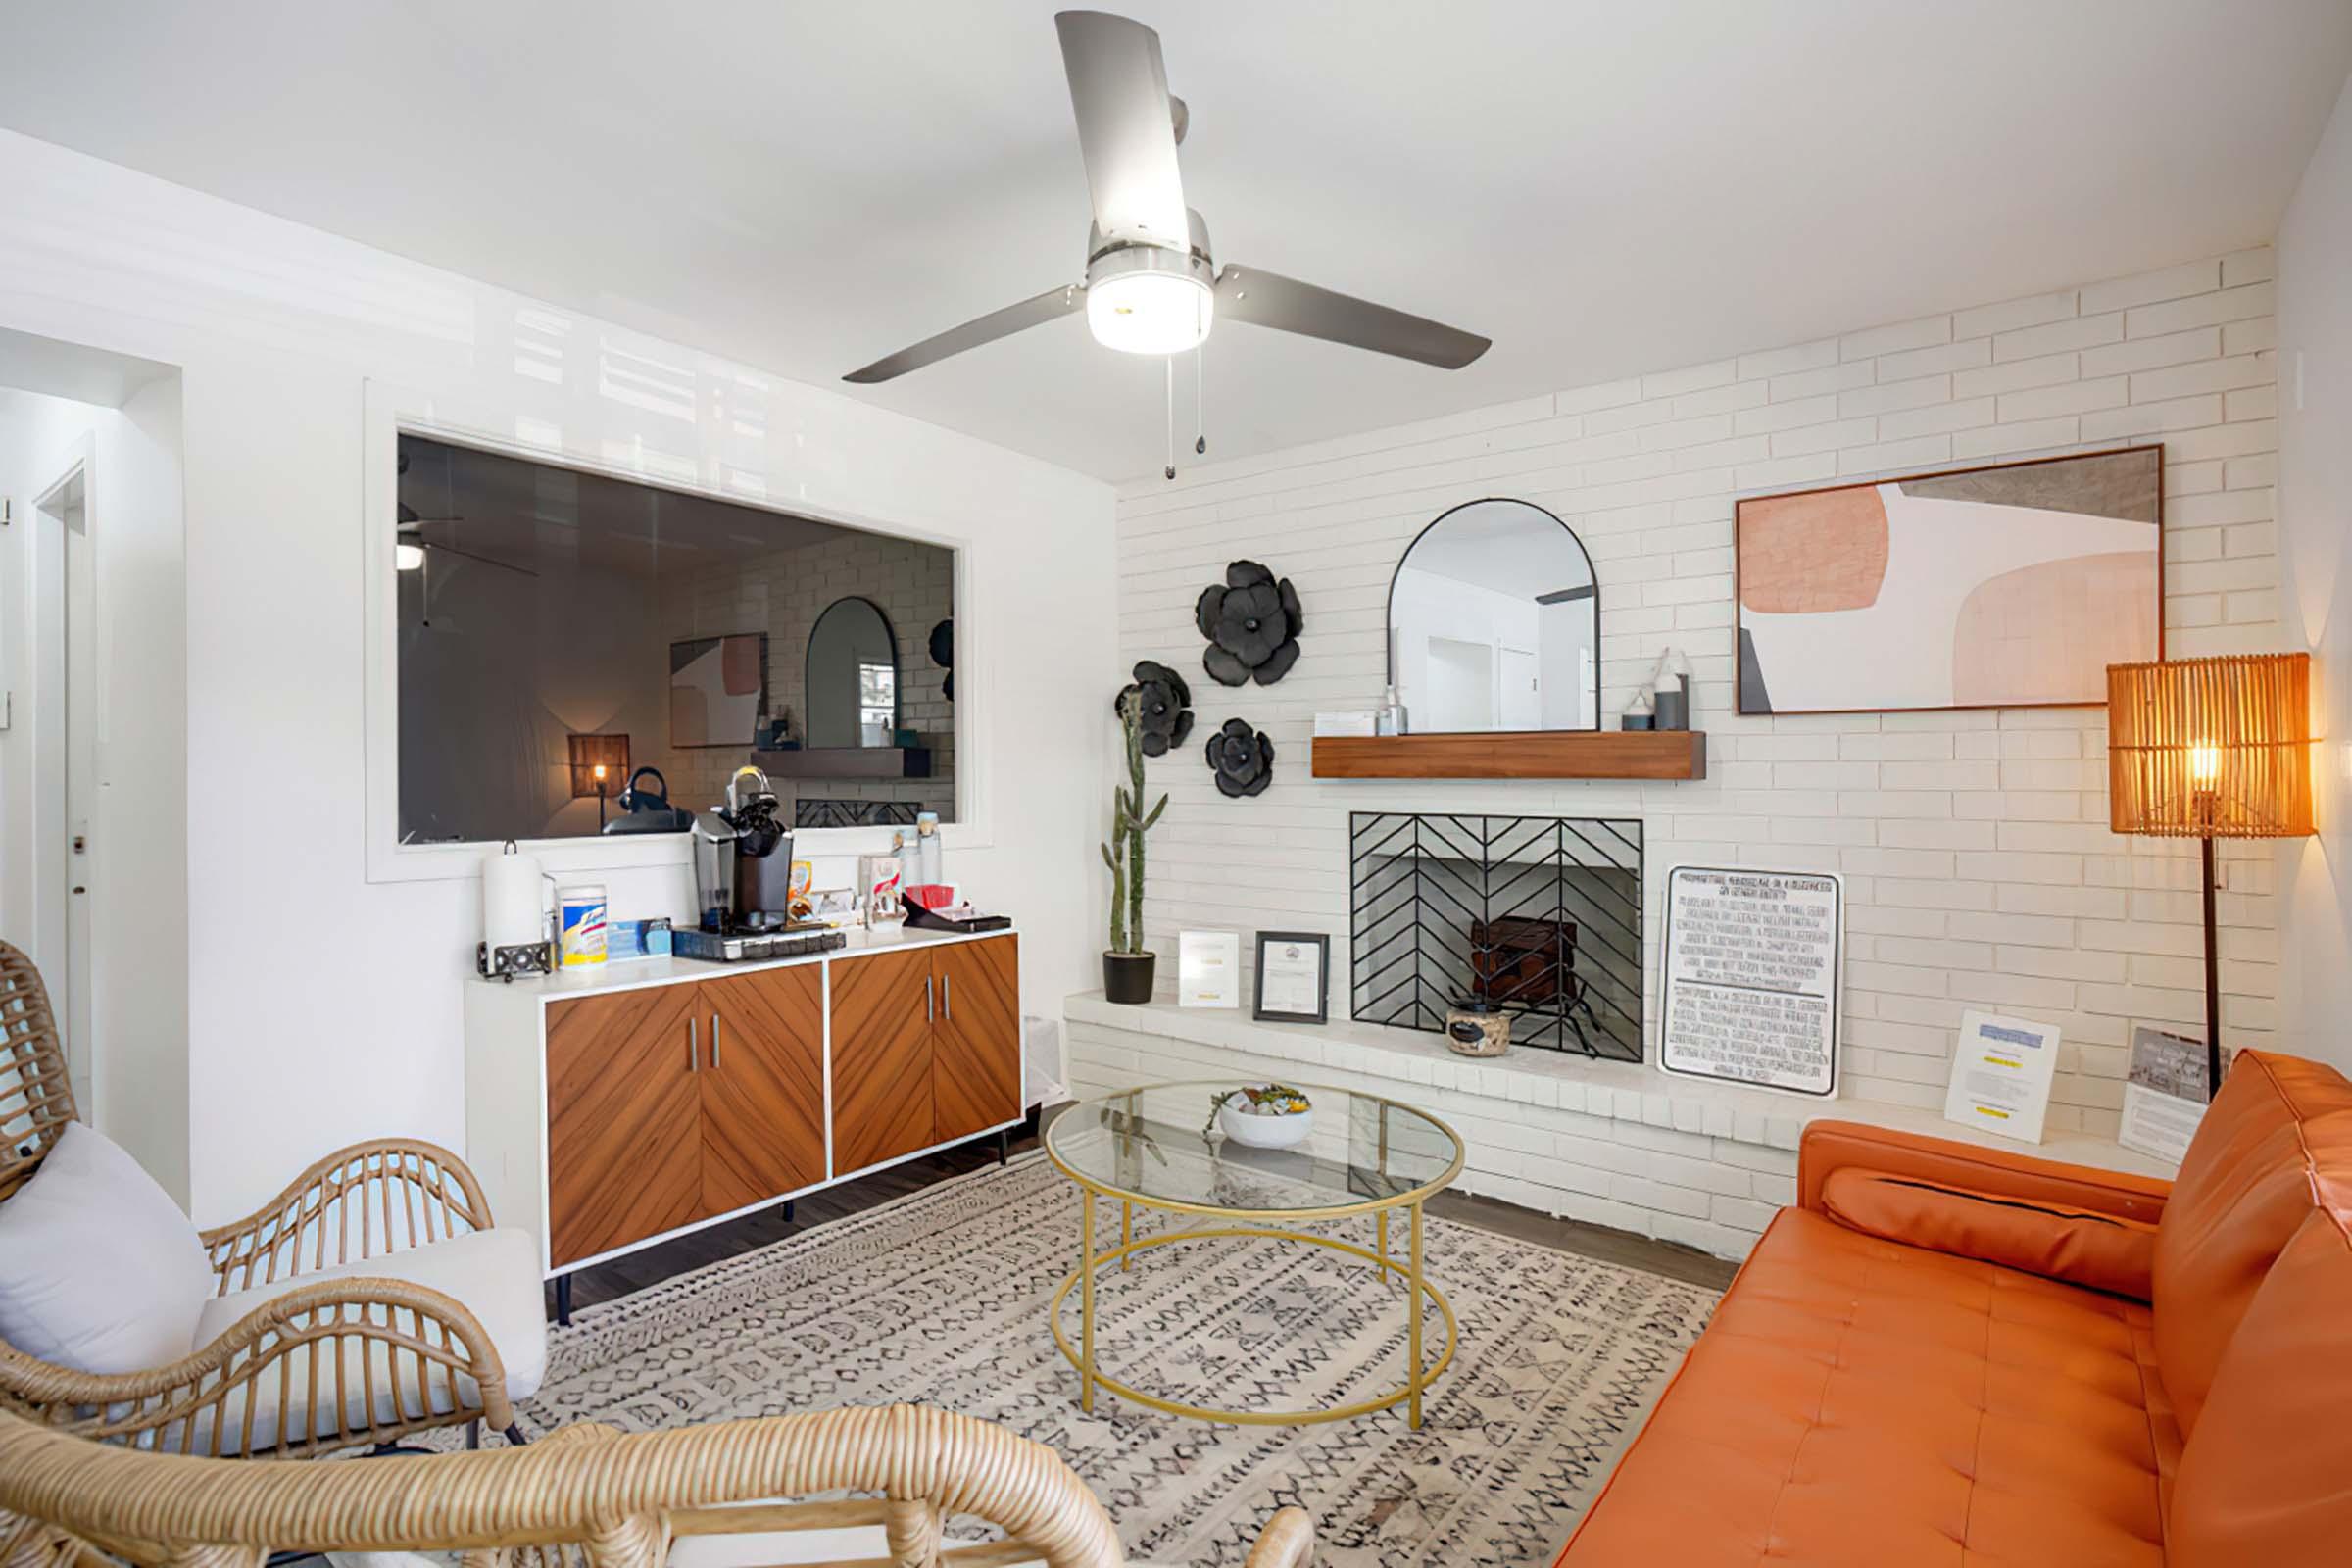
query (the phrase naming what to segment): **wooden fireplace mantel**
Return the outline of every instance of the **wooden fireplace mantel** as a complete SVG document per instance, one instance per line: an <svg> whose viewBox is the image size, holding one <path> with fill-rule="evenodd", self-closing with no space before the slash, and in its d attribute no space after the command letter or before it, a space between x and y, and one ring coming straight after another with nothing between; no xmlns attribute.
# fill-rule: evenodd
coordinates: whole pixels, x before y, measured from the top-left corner
<svg viewBox="0 0 2352 1568"><path fill-rule="evenodd" d="M1530 732L1415 734L1399 736L1314 736L1310 770L1316 778L1492 779L1700 780L1706 777L1706 734L1702 731L1545 731Z"/></svg>

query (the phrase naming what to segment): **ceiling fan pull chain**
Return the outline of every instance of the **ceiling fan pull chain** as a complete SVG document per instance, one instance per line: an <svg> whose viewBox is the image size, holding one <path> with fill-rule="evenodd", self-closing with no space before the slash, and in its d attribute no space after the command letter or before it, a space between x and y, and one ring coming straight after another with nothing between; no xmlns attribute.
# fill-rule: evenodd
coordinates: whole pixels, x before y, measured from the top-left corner
<svg viewBox="0 0 2352 1568"><path fill-rule="evenodd" d="M1205 337L1196 349L1196 415L1197 436L1194 450L1198 456L1205 456Z"/></svg>
<svg viewBox="0 0 2352 1568"><path fill-rule="evenodd" d="M1172 481L1176 473L1173 456L1174 451L1173 377L1173 355L1169 355L1163 361L1166 396L1166 442L1167 454L1165 471L1165 478Z"/></svg>

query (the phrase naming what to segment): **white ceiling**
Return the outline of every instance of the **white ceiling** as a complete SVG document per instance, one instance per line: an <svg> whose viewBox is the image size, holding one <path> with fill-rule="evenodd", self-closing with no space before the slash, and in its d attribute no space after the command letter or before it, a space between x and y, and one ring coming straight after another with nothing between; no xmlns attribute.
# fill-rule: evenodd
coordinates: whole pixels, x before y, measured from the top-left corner
<svg viewBox="0 0 2352 1568"><path fill-rule="evenodd" d="M2268 240L2352 61L2352 7L2341 0L1490 0L1222 4L1131 0L1122 8L1162 31L1171 86L1193 110L1183 172L1224 262L1246 262L1453 322L1496 340L1481 363L1451 373L1230 323L1207 346L1210 456L1226 458L2213 254ZM550 0L414 0L408 4L0 0L0 123L298 220L819 384L917 338L1080 275L1088 208L1048 0L700 0L690 7ZM856 396L1108 478L1156 471L1164 443L1160 365L1098 349L1074 317Z"/></svg>
<svg viewBox="0 0 2352 1568"><path fill-rule="evenodd" d="M754 508L405 434L399 498L418 514L417 530L423 541L543 574L584 568L650 577L728 564L831 541L854 531L763 508Z"/></svg>

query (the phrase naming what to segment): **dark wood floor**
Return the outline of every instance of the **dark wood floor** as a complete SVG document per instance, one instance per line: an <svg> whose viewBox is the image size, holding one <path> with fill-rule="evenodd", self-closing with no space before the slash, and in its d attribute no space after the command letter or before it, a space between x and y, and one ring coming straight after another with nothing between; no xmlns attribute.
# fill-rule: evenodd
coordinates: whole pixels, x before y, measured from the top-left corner
<svg viewBox="0 0 2352 1568"><path fill-rule="evenodd" d="M573 1274L573 1309L614 1299L679 1275L918 1191L941 1180L997 1163L997 1142L990 1137L866 1175L798 1200L789 1219L782 1204ZM1488 1198L1447 1191L1429 1200L1428 1213L1541 1245L1718 1289L1729 1283L1738 1265L1691 1249L1605 1227L1551 1216ZM1009 1145L1015 1154L1040 1147L1036 1133L1016 1135Z"/></svg>

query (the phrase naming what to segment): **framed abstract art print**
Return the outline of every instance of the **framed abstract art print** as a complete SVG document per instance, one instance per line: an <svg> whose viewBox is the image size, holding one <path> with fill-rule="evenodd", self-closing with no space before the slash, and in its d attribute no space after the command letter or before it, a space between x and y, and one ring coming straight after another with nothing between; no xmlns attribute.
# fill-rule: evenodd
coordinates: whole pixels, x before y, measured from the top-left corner
<svg viewBox="0 0 2352 1568"><path fill-rule="evenodd" d="M1736 504L1737 708L1741 714L1851 712L2007 707L2104 705L2107 664L2162 658L2162 447L2149 445L2103 453L2054 458L1743 499Z"/></svg>
<svg viewBox="0 0 2352 1568"><path fill-rule="evenodd" d="M751 747L765 694L766 634L747 633L673 642L670 646L670 745L677 747Z"/></svg>

